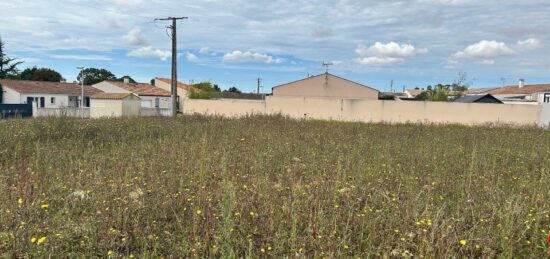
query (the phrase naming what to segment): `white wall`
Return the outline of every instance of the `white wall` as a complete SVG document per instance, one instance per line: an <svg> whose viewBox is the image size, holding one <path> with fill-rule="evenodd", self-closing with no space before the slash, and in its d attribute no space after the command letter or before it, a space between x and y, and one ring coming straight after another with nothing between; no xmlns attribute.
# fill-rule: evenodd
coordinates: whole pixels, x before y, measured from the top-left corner
<svg viewBox="0 0 550 259"><path fill-rule="evenodd" d="M45 104L44 108L59 108L68 107L69 105L69 96L67 95L51 94L21 94L20 97L20 103L27 103L27 97L40 97L38 98L44 97L45 99ZM54 98L54 103L51 103L51 98ZM80 95L78 98L80 99Z"/></svg>
<svg viewBox="0 0 550 259"><path fill-rule="evenodd" d="M141 100L141 107L146 108L158 108L156 107L155 106L155 99L159 99L159 108L163 109L167 108L171 108L171 97L165 97L145 96L140 96Z"/></svg>
<svg viewBox="0 0 550 259"><path fill-rule="evenodd" d="M21 100L20 94L12 89L5 86L2 86L2 90L4 91L3 95L2 99L3 97L2 103L7 104L22 104L20 100Z"/></svg>

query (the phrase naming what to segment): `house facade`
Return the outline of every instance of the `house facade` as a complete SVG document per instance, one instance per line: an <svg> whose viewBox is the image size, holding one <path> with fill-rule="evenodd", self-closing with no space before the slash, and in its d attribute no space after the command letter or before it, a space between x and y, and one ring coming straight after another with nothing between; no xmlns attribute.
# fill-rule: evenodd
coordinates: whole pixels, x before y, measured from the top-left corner
<svg viewBox="0 0 550 259"><path fill-rule="evenodd" d="M131 83L127 80L124 81L104 81L100 83L93 85L93 87L102 91L106 93L132 93L137 95L140 99L142 108L146 108L171 109L171 93L159 87L154 86L149 84L137 83Z"/></svg>
<svg viewBox="0 0 550 259"><path fill-rule="evenodd" d="M352 99L363 99L378 100L379 95L379 91L373 88L333 75L329 73L325 73L317 76L308 77L308 78L277 86L272 89L273 96L304 97L337 98Z"/></svg>
<svg viewBox="0 0 550 259"><path fill-rule="evenodd" d="M499 88L489 91L489 93L505 103L514 104L526 104L537 105L546 104L550 103L550 84L541 84L525 85L521 79L518 85L508 86Z"/></svg>
<svg viewBox="0 0 550 259"><path fill-rule="evenodd" d="M178 96L180 100L188 99L189 97L189 92L190 86L186 84L179 81L177 83L177 96ZM154 86L161 88L171 93L171 79L165 78L158 78L158 77L154 79ZM177 107L179 107L179 111L183 111L183 108L184 102L180 101Z"/></svg>
<svg viewBox="0 0 550 259"><path fill-rule="evenodd" d="M71 83L49 82L18 80L0 80L0 84L3 92L2 99L2 103L9 104L23 104L34 103L39 108L75 108L80 107L80 101L83 88L84 94L84 100L83 107L90 107L90 97L95 94L100 93L101 91L90 86L83 86Z"/></svg>
<svg viewBox="0 0 550 259"><path fill-rule="evenodd" d="M136 95L132 93L99 93L91 97L91 103L90 116L91 118L112 117L127 117L138 116L140 115L141 99Z"/></svg>

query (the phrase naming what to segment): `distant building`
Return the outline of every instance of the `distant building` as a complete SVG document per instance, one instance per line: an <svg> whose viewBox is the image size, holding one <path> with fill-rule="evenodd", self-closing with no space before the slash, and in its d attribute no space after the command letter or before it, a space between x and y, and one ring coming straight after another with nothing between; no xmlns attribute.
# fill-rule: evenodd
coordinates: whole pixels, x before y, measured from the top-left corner
<svg viewBox="0 0 550 259"><path fill-rule="evenodd" d="M107 93L133 93L140 97L141 103L141 108L156 108L167 109L171 108L171 92L168 91L159 87L154 86L150 84L138 83L131 83L126 77L124 81L104 81L100 83L93 85L93 87Z"/></svg>
<svg viewBox="0 0 550 259"><path fill-rule="evenodd" d="M80 101L82 93L82 86L74 83L51 82L18 80L0 80L0 85L2 86L3 98L2 103L9 104L20 104L35 103L38 108L55 108L76 107L80 107ZM90 107L90 97L95 94L103 92L101 90L85 85L84 87L84 107Z"/></svg>
<svg viewBox="0 0 550 259"><path fill-rule="evenodd" d="M488 92L500 100L505 103L516 104L531 104L536 105L546 103L550 103L550 84L543 84L525 85L524 80L520 80L518 85L508 86L494 89Z"/></svg>
<svg viewBox="0 0 550 259"><path fill-rule="evenodd" d="M425 89L416 88L414 89L409 89L405 90L404 94L406 95L401 98L402 99L415 99L417 96L426 91Z"/></svg>
<svg viewBox="0 0 550 259"><path fill-rule="evenodd" d="M333 98L356 99L365 99L378 100L379 95L379 91L373 88L333 75L329 73L327 73L316 76L309 77L304 79L273 87L272 91L274 96L312 97Z"/></svg>
<svg viewBox="0 0 550 259"><path fill-rule="evenodd" d="M477 95L465 95L456 99L454 102L463 103L489 103L498 104L502 104L504 103L490 94L479 94Z"/></svg>

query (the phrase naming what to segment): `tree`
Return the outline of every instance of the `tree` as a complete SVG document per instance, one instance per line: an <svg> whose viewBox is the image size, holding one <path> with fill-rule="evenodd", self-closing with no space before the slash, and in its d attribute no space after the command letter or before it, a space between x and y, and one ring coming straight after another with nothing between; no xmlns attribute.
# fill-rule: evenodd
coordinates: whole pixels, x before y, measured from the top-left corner
<svg viewBox="0 0 550 259"><path fill-rule="evenodd" d="M60 82L64 80L64 79L60 73L52 69L48 68L39 68L35 67L29 68L26 69L19 74L17 78L21 80L43 81L54 82Z"/></svg>
<svg viewBox="0 0 550 259"><path fill-rule="evenodd" d="M190 85L190 91L189 98L194 99L210 99L214 93L216 93L220 92L220 90L218 86L209 82L205 81L205 82L198 83Z"/></svg>
<svg viewBox="0 0 550 259"><path fill-rule="evenodd" d="M449 96L451 89L452 85L447 85L439 84L434 87L430 86L427 87L427 90L416 96L416 100L426 101L445 102L449 101Z"/></svg>
<svg viewBox="0 0 550 259"><path fill-rule="evenodd" d="M0 39L0 79L6 79L13 78L17 75L18 71L17 66L23 63L24 62L18 61L16 60L18 59L10 58L6 55L4 47L5 47L5 43L3 42L1 38Z"/></svg>
<svg viewBox="0 0 550 259"><path fill-rule="evenodd" d="M459 72L457 77L453 83L451 88L453 92L457 95L463 95L470 87L472 83L471 80L469 80L466 72Z"/></svg>
<svg viewBox="0 0 550 259"><path fill-rule="evenodd" d="M232 87L227 90L223 92L238 93L242 93L239 89L235 87Z"/></svg>
<svg viewBox="0 0 550 259"><path fill-rule="evenodd" d="M112 81L116 81L117 77L111 72L105 69L91 68L86 68L78 75L77 80L81 82L82 74L84 75L84 84L89 85L91 85L99 83L108 80Z"/></svg>

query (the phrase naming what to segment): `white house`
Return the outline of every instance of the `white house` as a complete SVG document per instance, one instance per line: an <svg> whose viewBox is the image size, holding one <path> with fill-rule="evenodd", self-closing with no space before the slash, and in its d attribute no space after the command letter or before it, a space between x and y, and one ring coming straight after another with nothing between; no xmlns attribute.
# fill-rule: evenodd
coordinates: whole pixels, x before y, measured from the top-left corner
<svg viewBox="0 0 550 259"><path fill-rule="evenodd" d="M177 83L177 94L180 100L184 99L188 99L190 88L190 86L186 84L179 81ZM171 79L165 78L158 78L158 77L154 79L154 85L163 89L169 92L171 92ZM184 103L183 102L179 102L179 110L183 112L183 107Z"/></svg>
<svg viewBox="0 0 550 259"><path fill-rule="evenodd" d="M130 83L127 77L124 81L104 81L100 83L93 85L93 87L102 91L106 93L133 93L140 97L141 103L141 108L154 108L167 109L171 108L171 93L163 89L149 84L139 83Z"/></svg>
<svg viewBox="0 0 550 259"><path fill-rule="evenodd" d="M79 107L82 93L82 86L77 84L69 83L51 82L16 80L0 80L1 88L3 92L2 99L2 103L11 104L23 104L35 102L38 108L54 108ZM95 94L100 93L101 91L90 86L83 86L84 96L84 107L89 107L90 103L90 97Z"/></svg>
<svg viewBox="0 0 550 259"><path fill-rule="evenodd" d="M91 118L112 117L131 117L140 115L140 107L141 105L140 98L136 95L132 93L100 93L91 97L91 103L90 116Z"/></svg>

